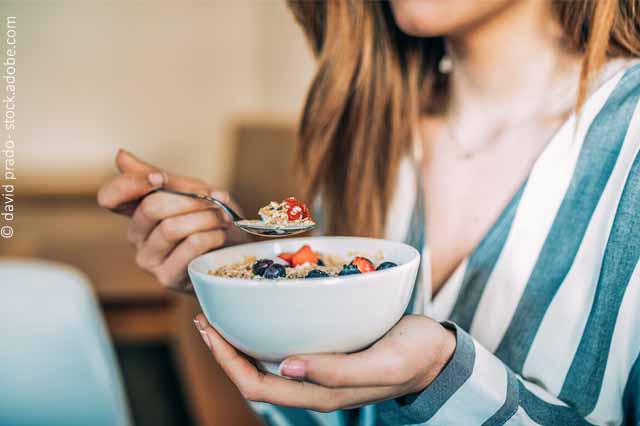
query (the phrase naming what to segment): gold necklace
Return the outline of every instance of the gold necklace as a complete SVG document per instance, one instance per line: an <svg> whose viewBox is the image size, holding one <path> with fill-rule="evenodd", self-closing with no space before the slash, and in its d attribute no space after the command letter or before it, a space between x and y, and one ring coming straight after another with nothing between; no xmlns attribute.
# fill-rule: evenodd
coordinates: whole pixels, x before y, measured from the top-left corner
<svg viewBox="0 0 640 426"><path fill-rule="evenodd" d="M491 140L487 143L483 144L478 147L474 149L469 149L466 147L464 145L456 135L451 125L450 120L445 120L444 126L448 136L455 145L464 160L468 160L473 158L480 153L494 146L498 143L499 139L497 136L501 133L503 133L503 130L497 131L499 130L494 131Z"/></svg>
<svg viewBox="0 0 640 426"><path fill-rule="evenodd" d="M457 136L451 124L451 120L445 118L444 125L448 137L456 146L457 150L461 152L461 157L466 160L470 159L483 152L497 145L501 139L498 137L504 133L507 126L503 124L492 131L490 137L490 141L478 147L471 149L465 146ZM542 113L542 109L534 113L513 123L509 127L511 128L528 123L544 121L550 118ZM561 124L565 122L572 111L573 106L571 106L557 116Z"/></svg>

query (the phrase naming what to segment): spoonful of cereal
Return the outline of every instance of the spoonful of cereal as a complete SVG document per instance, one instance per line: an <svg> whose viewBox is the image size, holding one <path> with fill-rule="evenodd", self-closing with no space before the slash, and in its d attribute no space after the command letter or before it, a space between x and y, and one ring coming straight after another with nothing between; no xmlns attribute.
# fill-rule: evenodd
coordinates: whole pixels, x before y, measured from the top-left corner
<svg viewBox="0 0 640 426"><path fill-rule="evenodd" d="M312 230L316 225L310 215L309 210L306 205L293 197L286 198L282 203L272 202L258 211L260 219L250 220L243 218L228 205L210 196L202 194L178 191L166 188L158 188L151 192L159 191L188 197L203 200L214 204L221 208L224 212L232 218L234 225L246 232L254 235L266 237L282 237L294 235Z"/></svg>

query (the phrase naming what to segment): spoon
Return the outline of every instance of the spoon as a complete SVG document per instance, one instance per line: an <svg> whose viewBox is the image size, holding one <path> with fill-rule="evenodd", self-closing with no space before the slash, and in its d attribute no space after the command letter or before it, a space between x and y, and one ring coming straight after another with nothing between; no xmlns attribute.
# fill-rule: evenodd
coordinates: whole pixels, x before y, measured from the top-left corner
<svg viewBox="0 0 640 426"><path fill-rule="evenodd" d="M214 204L221 208L224 212L232 218L233 224L242 230L250 234L266 237L282 237L294 235L312 230L315 226L315 223L307 224L299 224L282 226L276 225L269 225L260 220L247 220L241 216L226 204L213 197L201 194L188 192L184 192L166 188L158 188L149 192L149 194L156 192L163 192L203 200Z"/></svg>

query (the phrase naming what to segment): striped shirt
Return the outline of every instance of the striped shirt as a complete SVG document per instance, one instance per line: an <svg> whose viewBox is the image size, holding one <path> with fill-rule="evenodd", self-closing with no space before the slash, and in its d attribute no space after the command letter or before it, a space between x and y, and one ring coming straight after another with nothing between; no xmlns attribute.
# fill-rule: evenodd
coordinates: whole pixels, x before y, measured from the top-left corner
<svg viewBox="0 0 640 426"><path fill-rule="evenodd" d="M575 114L561 127L536 161L527 178L475 249L459 266L435 298L431 297L429 252L425 232L423 191L410 166L401 168L402 202L409 214L386 231L389 238L402 239L423 250L422 268L409 309L413 313L422 313L440 321L456 333L457 346L452 358L435 380L422 392L360 409L359 425L640 425L640 64L628 62L625 68L606 80L587 100L577 120ZM324 417L298 410L319 425L347 425L344 415L334 412ZM272 423L303 426L302 422Z"/></svg>

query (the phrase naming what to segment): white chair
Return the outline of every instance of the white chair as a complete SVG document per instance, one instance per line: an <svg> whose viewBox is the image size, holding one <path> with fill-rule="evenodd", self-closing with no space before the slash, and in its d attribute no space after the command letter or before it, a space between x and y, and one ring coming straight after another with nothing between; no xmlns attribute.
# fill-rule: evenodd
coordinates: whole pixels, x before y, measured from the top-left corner
<svg viewBox="0 0 640 426"><path fill-rule="evenodd" d="M0 260L0 424L16 426L103 426L129 426L131 422L123 386L112 345L98 306L87 277L71 267L51 262L36 260Z"/></svg>

